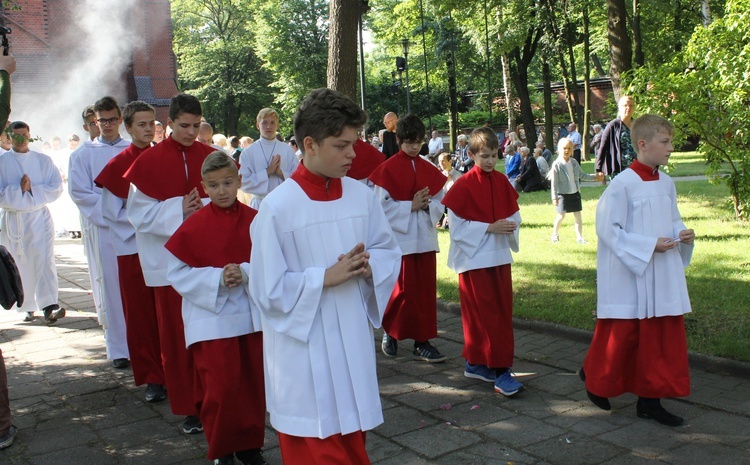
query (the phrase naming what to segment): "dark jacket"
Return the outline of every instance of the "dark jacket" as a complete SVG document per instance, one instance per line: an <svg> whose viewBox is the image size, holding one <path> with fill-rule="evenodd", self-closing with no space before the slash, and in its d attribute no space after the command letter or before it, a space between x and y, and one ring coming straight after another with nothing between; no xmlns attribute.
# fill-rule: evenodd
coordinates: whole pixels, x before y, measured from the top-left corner
<svg viewBox="0 0 750 465"><path fill-rule="evenodd" d="M520 171L516 179L516 184L525 192L529 192L537 190L542 190L544 187L542 179L536 161L532 155L528 155L524 160L521 166Z"/></svg>
<svg viewBox="0 0 750 465"><path fill-rule="evenodd" d="M606 175L618 174L621 170L621 162L620 137L623 124L621 118L616 118L608 123L602 132L601 141L599 148L596 155L595 164L595 172L602 172Z"/></svg>

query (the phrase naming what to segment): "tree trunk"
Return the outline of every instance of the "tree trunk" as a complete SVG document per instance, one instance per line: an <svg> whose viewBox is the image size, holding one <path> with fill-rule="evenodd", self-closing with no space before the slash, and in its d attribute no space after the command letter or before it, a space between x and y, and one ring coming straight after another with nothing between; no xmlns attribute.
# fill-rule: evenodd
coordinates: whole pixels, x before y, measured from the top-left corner
<svg viewBox="0 0 750 465"><path fill-rule="evenodd" d="M357 66L357 30L359 7L359 0L330 0L330 16L327 80L327 87L339 91L356 101Z"/></svg>
<svg viewBox="0 0 750 465"><path fill-rule="evenodd" d="M589 161L588 151L589 147L588 140L588 134L590 123L590 102L591 98L590 77L590 51L589 28L590 24L589 9L589 5L587 1L583 5L584 46L584 102L583 123L580 131L582 138L581 154L582 160Z"/></svg>
<svg viewBox="0 0 750 465"><path fill-rule="evenodd" d="M610 74L612 81L613 89L615 96L615 100L619 100L622 93L621 75L632 68L632 45L627 29L627 12L625 4L625 0L606 0L607 7L608 29L608 36L610 47Z"/></svg>
<svg viewBox="0 0 750 465"><path fill-rule="evenodd" d="M569 95L568 101L571 106L570 108L571 122L577 123L578 129L581 126L580 115L578 110L580 106L579 99L577 72L573 47L574 48L573 37L569 37L566 45L567 47L568 59L570 67L570 81L567 87L567 91Z"/></svg>
<svg viewBox="0 0 750 465"><path fill-rule="evenodd" d="M553 130L553 107L551 85L551 73L548 60L545 59L542 64L543 78L543 92L545 121L545 146L548 147L552 146L554 137Z"/></svg>
<svg viewBox="0 0 750 465"><path fill-rule="evenodd" d="M513 96L511 88L511 74L509 60L505 53L501 57L503 76L503 85L507 109L508 121L508 131L516 131L515 114L513 102Z"/></svg>
<svg viewBox="0 0 750 465"><path fill-rule="evenodd" d="M634 57L634 64L639 67L644 66L645 60L643 50L642 36L641 32L640 21L641 16L640 11L640 0L633 0L633 22L632 27L633 31Z"/></svg>
<svg viewBox="0 0 750 465"><path fill-rule="evenodd" d="M528 86L528 68L536 53L536 49L542 34L541 28L533 28L528 30L524 44L523 49L517 47L511 51L510 56L512 58L511 67L511 76L520 100L522 119L526 136L526 142L528 147L533 148L537 138L534 118Z"/></svg>
<svg viewBox="0 0 750 465"><path fill-rule="evenodd" d="M701 2L701 6L702 22L704 27L707 27L711 22L711 14L709 2L708 0L702 0Z"/></svg>
<svg viewBox="0 0 750 465"><path fill-rule="evenodd" d="M451 57L446 63L448 75L449 104L450 148L451 152L455 150L458 126L458 106L457 102L458 96L456 81L455 60L453 53L451 50Z"/></svg>

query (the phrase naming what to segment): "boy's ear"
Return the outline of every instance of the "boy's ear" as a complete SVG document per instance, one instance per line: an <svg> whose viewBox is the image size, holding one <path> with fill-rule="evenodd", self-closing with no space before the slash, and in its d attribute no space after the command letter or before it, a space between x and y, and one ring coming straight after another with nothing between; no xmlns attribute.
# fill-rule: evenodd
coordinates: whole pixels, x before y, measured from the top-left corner
<svg viewBox="0 0 750 465"><path fill-rule="evenodd" d="M204 182L202 181L201 180L201 185L204 191L206 191L206 186Z"/></svg>
<svg viewBox="0 0 750 465"><path fill-rule="evenodd" d="M306 136L303 140L303 148L304 146L303 153L306 155L310 154L315 155L314 150L313 148L315 143L314 139L310 136Z"/></svg>
<svg viewBox="0 0 750 465"><path fill-rule="evenodd" d="M470 158L471 159L473 160L475 156L474 153L469 150L467 150L467 152Z"/></svg>

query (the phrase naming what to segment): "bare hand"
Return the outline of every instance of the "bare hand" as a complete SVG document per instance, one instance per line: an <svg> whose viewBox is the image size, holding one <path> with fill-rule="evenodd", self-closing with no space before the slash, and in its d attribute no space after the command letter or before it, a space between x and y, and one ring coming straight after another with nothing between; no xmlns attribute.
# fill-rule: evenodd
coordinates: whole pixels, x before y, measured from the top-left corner
<svg viewBox="0 0 750 465"><path fill-rule="evenodd" d="M278 153L277 155L272 156L271 160L267 169L267 172L268 176L269 176L276 174L277 176L279 171L280 173L280 165L281 157Z"/></svg>
<svg viewBox="0 0 750 465"><path fill-rule="evenodd" d="M338 262L325 270L324 287L332 287L343 283L354 277L370 277L372 273L369 263L370 254L365 251L364 243L359 243L349 252L338 257Z"/></svg>
<svg viewBox="0 0 750 465"><path fill-rule="evenodd" d="M238 286L243 283L243 278L241 268L236 264L231 263L224 266L223 271L223 280L226 287L230 288Z"/></svg>
<svg viewBox="0 0 750 465"><path fill-rule="evenodd" d="M597 172L596 175L596 181L600 182L604 182L605 178L603 172Z"/></svg>
<svg viewBox="0 0 750 465"><path fill-rule="evenodd" d="M492 223L488 226L487 231L494 234L512 234L516 230L518 226L516 222L508 220L502 219Z"/></svg>
<svg viewBox="0 0 750 465"><path fill-rule="evenodd" d="M429 206L430 199L429 188L426 187L415 193L414 198L413 196L411 211L417 211L427 209Z"/></svg>
<svg viewBox="0 0 750 465"><path fill-rule="evenodd" d="M21 177L20 185L22 192L23 193L27 192L31 192L31 183L30 179L27 174L24 174L22 178Z"/></svg>
<svg viewBox="0 0 750 465"><path fill-rule="evenodd" d="M203 205L199 194L197 188L194 188L191 192L183 197L183 203L182 201L184 219L185 219L200 209Z"/></svg>
<svg viewBox="0 0 750 465"><path fill-rule="evenodd" d="M556 198L551 200L553 201L552 202L554 206L558 206L558 199Z"/></svg>
<svg viewBox="0 0 750 465"><path fill-rule="evenodd" d="M658 238L654 251L657 253L663 253L676 247L679 243L672 238Z"/></svg>
<svg viewBox="0 0 750 465"><path fill-rule="evenodd" d="M688 229L686 230L680 231L679 235L678 236L681 242L687 245L689 245L693 244L695 237L694 231L692 229Z"/></svg>

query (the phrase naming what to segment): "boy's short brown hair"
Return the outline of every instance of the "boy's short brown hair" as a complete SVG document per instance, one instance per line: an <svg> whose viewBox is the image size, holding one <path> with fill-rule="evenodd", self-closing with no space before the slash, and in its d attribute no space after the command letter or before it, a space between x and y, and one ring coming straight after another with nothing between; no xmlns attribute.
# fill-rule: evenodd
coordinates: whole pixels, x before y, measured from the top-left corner
<svg viewBox="0 0 750 465"><path fill-rule="evenodd" d="M171 121L175 121L184 113L190 114L198 116L202 116L202 108L199 100L194 96L184 93L180 93L171 99L169 110L169 118Z"/></svg>
<svg viewBox="0 0 750 465"><path fill-rule="evenodd" d="M651 114L646 114L634 120L631 127L631 139L633 147L637 153L638 151L638 141L642 140L647 141L652 140L657 133L663 131L672 136L674 135L674 126L671 122L660 116Z"/></svg>
<svg viewBox="0 0 750 465"><path fill-rule="evenodd" d="M345 128L349 127L357 129L361 129L367 121L367 115L357 104L340 92L326 88L320 88L309 92L300 105L293 119L294 131L294 136L300 149L304 150L304 141L306 137L310 137L318 144L328 137L340 135Z"/></svg>
<svg viewBox="0 0 750 465"><path fill-rule="evenodd" d="M87 123L87 119L91 116L96 116L94 109L94 105L89 105L83 109L82 114L82 116L81 114L84 123Z"/></svg>
<svg viewBox="0 0 750 465"><path fill-rule="evenodd" d="M396 126L396 136L399 144L409 141L420 141L424 142L426 131L423 121L416 115L412 113L405 116L399 119Z"/></svg>
<svg viewBox="0 0 750 465"><path fill-rule="evenodd" d="M222 151L217 150L209 154L205 159L201 167L201 176L204 176L208 173L227 168L236 176L238 175L238 169L234 160L228 155Z"/></svg>
<svg viewBox="0 0 750 465"><path fill-rule="evenodd" d="M132 126L135 113L143 111L148 111L154 113L155 117L155 108L143 101L136 100L128 103L122 110L122 116L124 124L128 128Z"/></svg>
<svg viewBox="0 0 750 465"><path fill-rule="evenodd" d="M105 96L95 102L93 108L95 112L108 111L116 110L118 115L121 116L121 111L118 103L116 99L110 96Z"/></svg>
<svg viewBox="0 0 750 465"><path fill-rule="evenodd" d="M256 123L260 123L266 116L272 115L276 117L277 121L279 120L279 116L276 110L275 110L271 108L262 108L258 113L256 119Z"/></svg>
<svg viewBox="0 0 750 465"><path fill-rule="evenodd" d="M498 151L499 143L496 133L490 127L481 127L472 131L472 132L469 138L469 151L473 154L478 154L482 147L486 147L490 150Z"/></svg>

